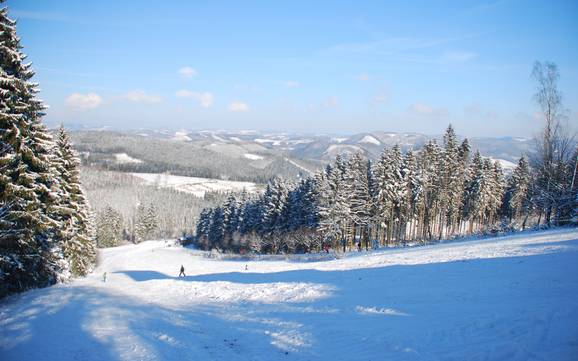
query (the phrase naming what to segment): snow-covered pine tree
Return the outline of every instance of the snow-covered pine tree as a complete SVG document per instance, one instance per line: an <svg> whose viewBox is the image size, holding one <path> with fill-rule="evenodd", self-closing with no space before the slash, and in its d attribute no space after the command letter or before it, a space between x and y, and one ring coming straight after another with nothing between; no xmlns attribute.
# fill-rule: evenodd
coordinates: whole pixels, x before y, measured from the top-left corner
<svg viewBox="0 0 578 361"><path fill-rule="evenodd" d="M369 214L368 235L369 240L373 242L378 239L378 227L376 227L377 209L377 183L375 178L374 169L375 168L373 162L368 158L366 165L367 174L366 175L368 187L369 197L368 210Z"/></svg>
<svg viewBox="0 0 578 361"><path fill-rule="evenodd" d="M134 242L140 242L148 239L148 232L146 212L146 208L143 202L139 202L137 206L136 212L134 220Z"/></svg>
<svg viewBox="0 0 578 361"><path fill-rule="evenodd" d="M421 226L419 232L421 240L431 240L434 236L433 222L436 218L438 209L437 208L439 192L439 179L438 181L439 170L438 166L440 162L441 155L441 151L435 140L430 140L422 149L419 154L419 167L424 201L422 213L419 217Z"/></svg>
<svg viewBox="0 0 578 361"><path fill-rule="evenodd" d="M159 222L157 210L154 204L153 203L149 203L149 205L146 210L147 220L148 231L149 239L154 239L158 236Z"/></svg>
<svg viewBox="0 0 578 361"><path fill-rule="evenodd" d="M208 208L204 208L201 212L197 221L196 226L196 239L198 246L206 250L210 249L209 248L209 233L211 225L212 217L212 209Z"/></svg>
<svg viewBox="0 0 578 361"><path fill-rule="evenodd" d="M365 244L366 250L369 245L369 240L368 227L371 215L372 201L369 188L368 177L367 162L358 151L349 158L348 171L346 175L349 186L349 196L348 200L349 212L352 222L354 238Z"/></svg>
<svg viewBox="0 0 578 361"><path fill-rule="evenodd" d="M134 233L135 241L137 242L154 239L156 237L158 229L158 218L157 214L156 209L152 203L149 203L146 207L144 203L138 203L136 213L134 224Z"/></svg>
<svg viewBox="0 0 578 361"><path fill-rule="evenodd" d="M464 198L466 195L467 191L466 189L469 176L470 153L471 151L468 139L466 137L462 142L459 149L459 156L461 183L461 187L462 189L458 206L459 207L459 211L457 223L457 230L456 230L458 234L463 234L463 227L465 224L463 217Z"/></svg>
<svg viewBox="0 0 578 361"><path fill-rule="evenodd" d="M221 245L224 235L224 224L223 207L217 207L213 209L210 229L209 230L209 240L210 248L214 247L219 248Z"/></svg>
<svg viewBox="0 0 578 361"><path fill-rule="evenodd" d="M278 177L274 177L268 184L265 192L262 197L262 222L261 235L263 236L264 246L268 252L277 253L282 243L280 237L284 229L287 229L288 203L288 188L284 181Z"/></svg>
<svg viewBox="0 0 578 361"><path fill-rule="evenodd" d="M445 191L441 192L440 207L440 211L443 212L440 216L442 221L440 224L440 238L446 235L453 234L458 226L462 195L464 191L464 174L465 166L462 161L460 148L458 144L456 135L453 127L449 125L444 136L444 148L442 178L442 187Z"/></svg>
<svg viewBox="0 0 578 361"><path fill-rule="evenodd" d="M498 161L493 162L489 159L486 159L488 171L488 176L489 182L487 190L488 198L487 210L488 214L488 218L487 227L492 227L499 219L499 211L503 202L503 198L505 185L504 180L502 167Z"/></svg>
<svg viewBox="0 0 578 361"><path fill-rule="evenodd" d="M230 194L227 198L223 206L224 237L223 242L223 247L228 248L233 240L239 226L240 215L239 202L234 194Z"/></svg>
<svg viewBox="0 0 578 361"><path fill-rule="evenodd" d="M387 175L390 171L390 158L391 150L385 147L378 161L375 163L373 172L375 180L375 220L377 231L377 236L381 246L385 245L388 226L393 207L393 203L385 189L387 186Z"/></svg>
<svg viewBox="0 0 578 361"><path fill-rule="evenodd" d="M244 235L247 235L253 232L257 232L260 222L261 218L261 210L260 203L258 199L249 199L242 205L241 214L241 220L239 226L239 232Z"/></svg>
<svg viewBox="0 0 578 361"><path fill-rule="evenodd" d="M287 230L289 232L293 232L297 231L304 226L305 211L302 207L302 200L304 196L305 188L305 179L301 179L298 185L294 188L289 190L287 200L289 216L288 215Z"/></svg>
<svg viewBox="0 0 578 361"><path fill-rule="evenodd" d="M60 193L60 201L59 205L61 217L63 249L64 255L69 263L71 273L76 276L86 275L93 267L96 261L96 242L93 221L90 212L90 208L81 186L79 169L80 161L73 148L66 130L61 126L58 131L55 139L54 166L59 183Z"/></svg>
<svg viewBox="0 0 578 361"><path fill-rule="evenodd" d="M338 248L341 243L344 252L346 249L346 240L347 224L349 217L349 207L347 201L349 195L347 186L344 179L346 168L342 157L338 155L333 166L327 166L324 175L319 177L316 181L319 192L319 201L318 205L319 213L319 230L326 242L331 243L334 248Z"/></svg>
<svg viewBox="0 0 578 361"><path fill-rule="evenodd" d="M473 233L481 230L484 224L485 220L487 205L487 201L488 175L484 160L477 150L472 160L469 172L469 177L464 202L464 217L469 220L469 228L468 233Z"/></svg>
<svg viewBox="0 0 578 361"><path fill-rule="evenodd" d="M325 169L317 173L314 177L316 191L316 202L318 217L318 225L317 230L323 240L323 242L329 245L339 238L339 232L335 230L335 225L331 223L332 219L334 218L331 211L332 197L331 199L332 193L329 184L328 176L332 169L330 164Z"/></svg>
<svg viewBox="0 0 578 361"><path fill-rule="evenodd" d="M122 215L110 206L107 206L97 214L96 223L97 233L96 231L97 246L101 248L112 247L118 246L122 240L123 236L124 226Z"/></svg>
<svg viewBox="0 0 578 361"><path fill-rule="evenodd" d="M300 191L301 195L299 199L299 206L301 210L302 219L301 220L301 228L305 235L311 241L309 247L321 247L321 239L317 236L316 231L319 224L319 190L315 178L309 177L304 181Z"/></svg>
<svg viewBox="0 0 578 361"><path fill-rule="evenodd" d="M409 240L414 240L416 237L416 222L420 207L423 202L421 184L419 178L418 167L417 160L412 149L409 149L406 153L403 160L403 171L402 173L404 184L406 188L405 195L406 195L401 213L401 215L405 225L403 233Z"/></svg>
<svg viewBox="0 0 578 361"><path fill-rule="evenodd" d="M521 221L520 227L524 230L531 209L530 194L530 180L531 182L529 165L525 157L521 157L509 180L504 200L506 210L506 214L510 217L510 221L517 225Z"/></svg>
<svg viewBox="0 0 578 361"><path fill-rule="evenodd" d="M34 74L29 63L23 63L26 57L21 51L21 46L15 30L15 22L8 17L6 7L0 11L0 139L4 152L0 162L3 171L0 175L0 205L9 205L5 218L9 221L0 225L0 297L12 292L17 292L33 287L44 286L57 281L64 264L61 244L56 231L60 225L54 218L58 196L53 176L50 155L52 147L52 139L41 122L44 106L36 97L38 85L30 81Z"/></svg>
<svg viewBox="0 0 578 361"><path fill-rule="evenodd" d="M401 227L400 218L401 212L406 195L406 189L402 175L403 159L399 145L395 145L391 150L385 149L380 159L376 165L375 172L378 196L377 197L377 212L381 220L382 236L385 241L385 245L389 245L394 238L399 240Z"/></svg>

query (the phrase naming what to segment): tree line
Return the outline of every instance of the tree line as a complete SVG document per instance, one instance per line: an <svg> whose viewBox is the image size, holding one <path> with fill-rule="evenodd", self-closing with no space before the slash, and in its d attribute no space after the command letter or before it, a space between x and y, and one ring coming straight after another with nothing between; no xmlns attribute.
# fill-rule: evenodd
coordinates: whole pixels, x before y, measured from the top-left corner
<svg viewBox="0 0 578 361"><path fill-rule="evenodd" d="M535 163L533 167L525 156L521 158L511 175L506 176L499 163L476 152L472 156L468 140L459 141L451 124L446 131L441 146L433 139L417 152L410 150L403 154L398 146L385 148L377 162L372 162L358 152L348 157L339 156L322 171L297 183L279 178L272 178L263 194L258 196L232 195L220 206L203 210L196 225L196 243L203 248L237 252L284 253L319 251L330 248L344 250L388 246L504 230L522 229L539 224L560 225L569 223L576 210L576 187L572 182L578 154L554 159L546 165L540 147L532 157Z"/></svg>

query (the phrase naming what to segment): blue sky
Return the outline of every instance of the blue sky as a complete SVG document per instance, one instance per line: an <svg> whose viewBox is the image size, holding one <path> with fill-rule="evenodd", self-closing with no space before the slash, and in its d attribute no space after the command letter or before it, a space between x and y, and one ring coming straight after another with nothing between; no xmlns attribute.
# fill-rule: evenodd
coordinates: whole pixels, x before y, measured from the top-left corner
<svg viewBox="0 0 578 361"><path fill-rule="evenodd" d="M552 60L560 67L560 86L571 126L578 128L578 1L430 1L416 2L356 1L139 1L7 0L11 17L18 20L18 31L29 61L33 62L42 91L41 98L50 106L45 120L50 124L62 122L69 125L110 126L119 128L230 129L348 133L377 130L439 134L451 121L460 134L471 136L532 136L541 126L532 97L535 85L530 75L534 61Z"/></svg>

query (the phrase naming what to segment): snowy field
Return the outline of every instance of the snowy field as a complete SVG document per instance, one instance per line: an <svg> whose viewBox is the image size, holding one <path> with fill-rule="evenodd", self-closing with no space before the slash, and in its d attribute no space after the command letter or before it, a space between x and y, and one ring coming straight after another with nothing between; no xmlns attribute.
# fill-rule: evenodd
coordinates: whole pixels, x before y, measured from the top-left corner
<svg viewBox="0 0 578 361"><path fill-rule="evenodd" d="M297 259L246 261L206 258L202 252L173 246L170 242L156 241L101 251L99 268L89 277L68 284L32 291L0 301L0 361L73 360L467 360L578 360L578 228L522 234L508 237L346 255L342 258L317 262L301 262ZM187 277L177 278L181 263L186 267ZM102 273L107 271L107 283L102 282Z"/></svg>
<svg viewBox="0 0 578 361"><path fill-rule="evenodd" d="M229 181L214 179L180 176L171 175L160 173L130 173L134 176L145 181L147 185L152 185L163 188L171 188L182 192L189 193L201 198L208 192L240 192L244 190L250 193L257 190L256 184L251 182Z"/></svg>

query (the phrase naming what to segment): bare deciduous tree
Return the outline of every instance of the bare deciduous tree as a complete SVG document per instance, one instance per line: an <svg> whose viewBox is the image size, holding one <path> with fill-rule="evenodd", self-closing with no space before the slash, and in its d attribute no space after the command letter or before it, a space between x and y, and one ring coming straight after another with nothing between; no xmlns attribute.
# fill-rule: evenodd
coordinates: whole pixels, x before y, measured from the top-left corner
<svg viewBox="0 0 578 361"><path fill-rule="evenodd" d="M562 96L558 88L559 71L555 63L549 62L535 62L531 76L537 81L537 87L534 99L540 107L544 122L544 126L541 132L536 138L536 152L533 158L533 165L536 170L536 192L534 200L547 225L552 225L552 217L554 213L554 223L558 223L560 216L561 209L566 198L565 193L572 191L568 185L569 160L573 152L575 144L575 137L565 123L566 119L566 113L562 103Z"/></svg>

